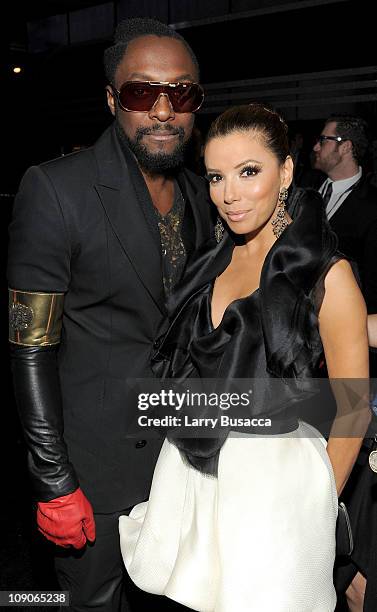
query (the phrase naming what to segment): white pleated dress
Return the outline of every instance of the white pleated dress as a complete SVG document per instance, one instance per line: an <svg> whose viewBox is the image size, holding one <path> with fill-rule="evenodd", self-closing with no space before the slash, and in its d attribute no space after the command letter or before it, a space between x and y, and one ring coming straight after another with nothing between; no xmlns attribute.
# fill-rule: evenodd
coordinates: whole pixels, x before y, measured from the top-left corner
<svg viewBox="0 0 377 612"><path fill-rule="evenodd" d="M232 431L220 452L218 478L208 477L186 464L175 446L166 439L156 466L149 501L135 506L130 515L120 517L119 525L122 555L129 575L138 587L150 593L164 595L193 609L202 612L331 612L335 609L336 599L332 576L335 553L335 527L337 515L337 498L334 477L323 439L311 426L301 422L297 431L277 436L240 435Z"/></svg>

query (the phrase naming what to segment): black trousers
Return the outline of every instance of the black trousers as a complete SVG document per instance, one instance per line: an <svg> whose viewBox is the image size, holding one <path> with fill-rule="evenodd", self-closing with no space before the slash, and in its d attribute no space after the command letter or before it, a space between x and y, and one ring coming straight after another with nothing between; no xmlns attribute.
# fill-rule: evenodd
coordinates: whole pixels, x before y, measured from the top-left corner
<svg viewBox="0 0 377 612"><path fill-rule="evenodd" d="M70 607L61 608L63 612L69 610L76 612L88 612L92 610L99 612L162 612L184 611L189 609L163 597L147 594L136 587L126 573L120 551L118 524L118 519L121 514L127 514L130 509L110 514L95 514L96 528L96 540L94 544L87 544L84 549L77 551L70 549L58 549L55 558L55 567L60 588L70 592Z"/></svg>

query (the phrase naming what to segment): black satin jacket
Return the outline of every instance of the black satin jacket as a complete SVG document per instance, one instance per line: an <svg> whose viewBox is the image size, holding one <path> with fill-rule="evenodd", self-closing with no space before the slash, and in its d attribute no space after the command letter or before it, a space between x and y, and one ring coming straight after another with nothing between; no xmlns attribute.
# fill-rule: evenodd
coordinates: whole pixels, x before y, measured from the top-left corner
<svg viewBox="0 0 377 612"><path fill-rule="evenodd" d="M295 195L293 221L268 252L262 268L259 288L248 297L236 300L227 307L220 325L214 330L211 319L211 298L215 278L224 271L230 262L237 238L226 232L219 245L213 238L198 252L189 264L184 281L177 287L169 304L172 313L170 326L153 357L154 370L160 377L184 380L193 376L208 378L242 378L259 379L252 407L252 416L287 414L287 409L313 394L315 388L312 379L316 374L323 350L318 328L317 314L323 297L323 280L329 268L341 255L337 253L337 241L325 217L321 197L313 190L299 190ZM199 469L212 473L216 469L202 461L203 457L213 457L224 440L179 440L178 445L192 464ZM285 381L279 387L279 393L274 392L271 379ZM194 455L200 455L201 460L198 466Z"/></svg>

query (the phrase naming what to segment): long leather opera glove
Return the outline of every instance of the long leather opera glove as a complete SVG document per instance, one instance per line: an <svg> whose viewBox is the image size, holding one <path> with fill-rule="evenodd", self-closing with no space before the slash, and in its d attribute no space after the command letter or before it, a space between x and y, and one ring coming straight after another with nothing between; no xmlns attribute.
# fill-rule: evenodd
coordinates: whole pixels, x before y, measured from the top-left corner
<svg viewBox="0 0 377 612"><path fill-rule="evenodd" d="M23 346L11 343L10 347L15 396L22 426L28 450L28 462L35 500L42 502L46 502L74 492L80 486L73 467L69 460L66 445L63 436L63 421L61 393L57 362L57 345L39 346Z"/></svg>
<svg viewBox="0 0 377 612"><path fill-rule="evenodd" d="M95 541L95 524L92 507L80 488L74 492L47 502L38 502L37 519L38 529L47 539L60 546L65 547L72 546L77 549L81 548L85 545L86 540Z"/></svg>

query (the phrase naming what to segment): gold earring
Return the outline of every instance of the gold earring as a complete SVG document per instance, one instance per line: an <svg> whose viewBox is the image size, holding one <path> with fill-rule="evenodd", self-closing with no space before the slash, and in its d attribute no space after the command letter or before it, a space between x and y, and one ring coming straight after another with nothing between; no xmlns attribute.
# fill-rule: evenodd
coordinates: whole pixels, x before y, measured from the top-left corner
<svg viewBox="0 0 377 612"><path fill-rule="evenodd" d="M288 197L288 189L284 187L279 192L278 204L278 208L276 216L271 222L273 228L273 232L276 238L279 238L287 226L288 222L285 215L285 209L286 201Z"/></svg>
<svg viewBox="0 0 377 612"><path fill-rule="evenodd" d="M218 215L214 230L216 242L218 243L222 240L224 232L225 231L222 222L221 218Z"/></svg>
<svg viewBox="0 0 377 612"><path fill-rule="evenodd" d="M285 206L285 203L288 198L288 189L284 187L280 189L279 196L279 202L284 203Z"/></svg>

